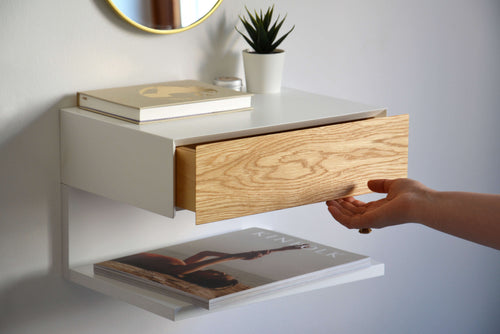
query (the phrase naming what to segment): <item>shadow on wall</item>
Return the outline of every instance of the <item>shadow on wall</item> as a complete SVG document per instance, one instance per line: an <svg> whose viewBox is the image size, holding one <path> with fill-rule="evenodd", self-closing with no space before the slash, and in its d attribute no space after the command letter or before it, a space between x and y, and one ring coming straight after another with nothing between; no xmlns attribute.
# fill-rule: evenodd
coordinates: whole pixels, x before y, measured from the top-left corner
<svg viewBox="0 0 500 334"><path fill-rule="evenodd" d="M75 96L66 96L21 131L12 137L0 147L0 182L1 186L0 197L1 222L0 227L0 246L13 256L0 257L0 267L5 277L19 275L14 273L16 266L25 270L36 272L41 270L60 273L61 266L60 199L59 119L59 109L75 105Z"/></svg>
<svg viewBox="0 0 500 334"><path fill-rule="evenodd" d="M0 280L0 332L4 334L6 327L18 329L43 317L58 316L64 313L68 302L84 294L89 295L88 290L70 289L69 284L64 282L61 273L60 175L59 142L59 109L75 105L75 96L71 95L65 97L23 129L0 146L0 249L2 253L0 260L1 275ZM85 303L90 297L80 299ZM40 277L40 272L49 273Z"/></svg>
<svg viewBox="0 0 500 334"><path fill-rule="evenodd" d="M215 12L220 15L212 15L211 20L220 19L214 24L203 24L205 36L199 43L200 52L203 56L199 64L198 72L203 76L199 79L211 84L214 78L220 76L243 76L239 72L242 55L239 51L234 51L235 47L241 39L234 28L237 22L236 18L228 19L227 13L222 13L222 7ZM179 38L178 34L185 34L188 32L182 32L171 35L160 35L144 31L134 27L121 18L113 10L106 2L99 0L93 0L95 5L107 20L121 29L129 33L138 34L146 38ZM201 29L197 26L192 29Z"/></svg>
<svg viewBox="0 0 500 334"><path fill-rule="evenodd" d="M229 23L227 14L221 15L219 20L216 25L211 26L207 26L206 37L201 43L201 47L204 57L200 63L199 73L204 73L202 80L211 83L214 78L220 76L239 76L238 70L242 55L238 52L234 51L240 37L236 32L234 28L236 21Z"/></svg>
<svg viewBox="0 0 500 334"><path fill-rule="evenodd" d="M66 281L60 275L47 275L45 276L33 276L28 279L18 281L0 290L0 333L7 333L11 330L21 334L26 326L25 334L31 332L37 323L51 323L51 329L57 329L59 325L67 328L68 318L77 321L80 313L92 308L103 309L98 305L109 303L109 299L99 294ZM65 322L67 325L61 324L57 325L57 322Z"/></svg>

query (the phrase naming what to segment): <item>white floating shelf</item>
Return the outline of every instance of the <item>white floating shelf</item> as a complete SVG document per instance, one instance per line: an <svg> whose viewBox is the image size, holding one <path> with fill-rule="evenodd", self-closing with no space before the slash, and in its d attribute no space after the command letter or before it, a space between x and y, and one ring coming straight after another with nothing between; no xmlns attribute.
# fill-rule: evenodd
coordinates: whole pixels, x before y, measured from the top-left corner
<svg viewBox="0 0 500 334"><path fill-rule="evenodd" d="M165 295L156 293L114 280L94 275L92 265L85 265L69 269L67 276L69 280L78 284L112 297L116 298L166 318L174 321L201 316L211 313L225 310L248 304L301 293L366 279L372 278L384 275L384 264L372 260L371 264L369 267L336 275L332 277L276 291L253 297L212 310L208 310Z"/></svg>
<svg viewBox="0 0 500 334"><path fill-rule="evenodd" d="M357 122L369 118L386 118L386 109L290 89L283 89L281 94L258 94L253 97L253 110L249 111L169 121L146 125L136 125L76 108L61 109L61 185L63 244L62 259L65 275L68 280L104 294L124 301L171 320L182 320L228 309L243 305L380 276L384 275L384 264L372 260L369 267L336 275L331 277L255 296L210 311L177 299L114 280L94 275L92 261L104 254L87 254L89 243L69 242L86 240L77 232L91 228L101 230L106 222L86 225L82 221L71 239L69 191L79 189L172 218L175 216L175 174L176 170L175 161L176 148L182 145L200 144L209 141L220 141L347 122ZM107 247L112 251L126 253L130 250L129 239L118 239L121 247L114 245ZM407 147L407 133L403 132L393 135L400 139L385 141L401 147ZM401 166L406 166L406 152L402 152L397 159ZM75 254L88 256L83 260L75 258ZM367 178L367 174L362 174L363 180ZM394 165L390 159L392 170Z"/></svg>

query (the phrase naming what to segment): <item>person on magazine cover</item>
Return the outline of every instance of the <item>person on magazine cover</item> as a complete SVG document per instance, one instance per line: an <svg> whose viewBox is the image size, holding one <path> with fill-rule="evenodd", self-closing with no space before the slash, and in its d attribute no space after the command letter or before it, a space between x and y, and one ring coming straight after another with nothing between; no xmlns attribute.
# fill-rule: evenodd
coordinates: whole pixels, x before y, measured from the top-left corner
<svg viewBox="0 0 500 334"><path fill-rule="evenodd" d="M403 178L392 180L385 179L368 181L368 187L374 192L387 194L386 198L371 202L365 203L350 197L326 202L328 209L334 218L346 227L358 229L377 228L411 222L419 223L440 231L500 250L500 195L463 192L449 192L437 191L429 188L417 181Z"/></svg>
<svg viewBox="0 0 500 334"><path fill-rule="evenodd" d="M199 270L209 266L220 263L235 260L253 260L278 251L282 251L307 248L309 244L301 244L272 249L230 254L226 253L211 251L203 251L196 254L183 260L169 256L152 253L140 253L115 260L121 263L127 264L147 270L176 276L186 281L210 288L221 288L235 285L239 282L233 277L220 271L212 270Z"/></svg>

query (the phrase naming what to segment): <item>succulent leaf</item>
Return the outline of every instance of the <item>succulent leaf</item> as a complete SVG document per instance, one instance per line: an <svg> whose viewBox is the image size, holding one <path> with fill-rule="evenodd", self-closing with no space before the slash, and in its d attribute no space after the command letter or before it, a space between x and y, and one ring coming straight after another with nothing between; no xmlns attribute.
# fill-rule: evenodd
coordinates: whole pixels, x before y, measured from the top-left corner
<svg viewBox="0 0 500 334"><path fill-rule="evenodd" d="M246 7L245 8L249 19L239 16L239 18L245 29L246 35L236 27L235 28L238 33L242 35L247 43L253 48L256 53L272 53L295 28L294 26L277 40L278 34L286 18L286 16L281 20L279 14L277 18L273 23L274 5L269 7L265 13L261 9L259 12L255 9L253 13Z"/></svg>

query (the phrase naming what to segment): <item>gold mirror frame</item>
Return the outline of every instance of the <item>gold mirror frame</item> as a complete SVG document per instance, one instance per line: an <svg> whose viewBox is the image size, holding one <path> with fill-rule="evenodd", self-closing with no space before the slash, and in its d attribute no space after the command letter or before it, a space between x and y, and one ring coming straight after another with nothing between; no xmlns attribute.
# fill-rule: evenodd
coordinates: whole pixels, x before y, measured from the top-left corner
<svg viewBox="0 0 500 334"><path fill-rule="evenodd" d="M135 27L147 32L158 34L171 34L181 32L192 28L198 25L208 18L219 6L223 0L218 0L210 10L203 16L194 22L188 25L188 26L170 29L156 29L146 26L135 21L129 17L119 8L117 6L112 0L107 0L108 3L119 16L127 22Z"/></svg>

